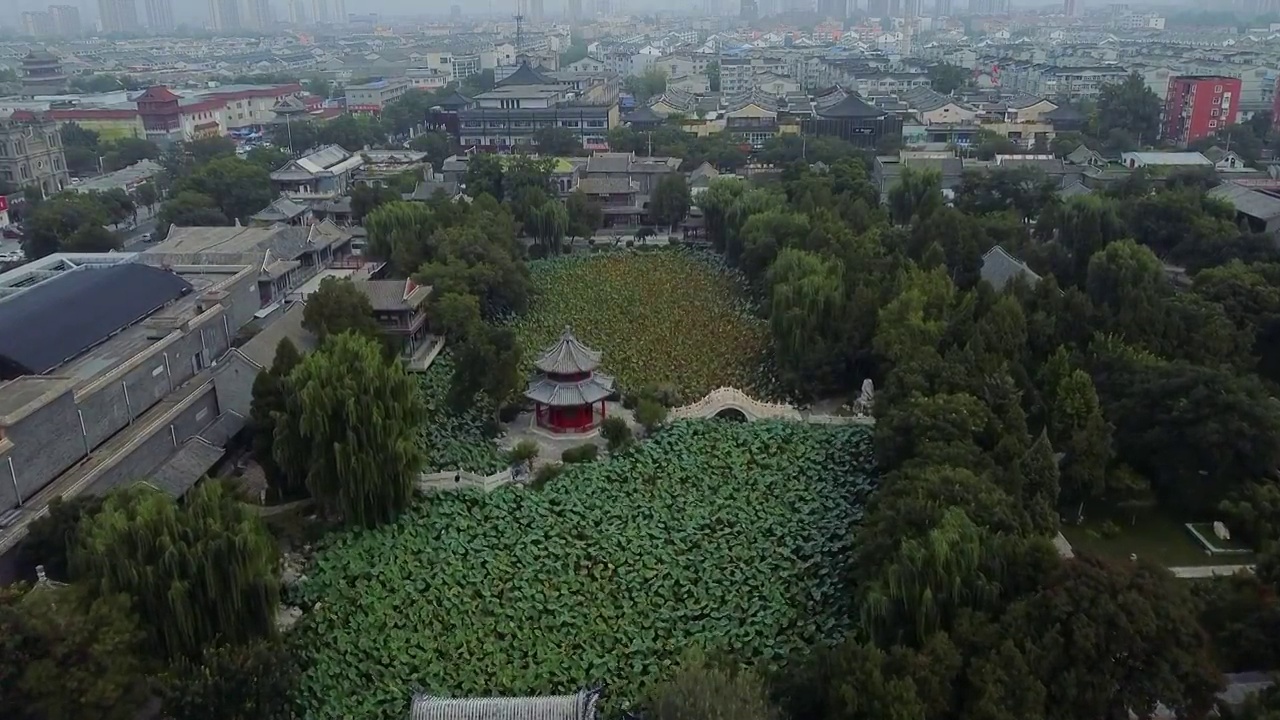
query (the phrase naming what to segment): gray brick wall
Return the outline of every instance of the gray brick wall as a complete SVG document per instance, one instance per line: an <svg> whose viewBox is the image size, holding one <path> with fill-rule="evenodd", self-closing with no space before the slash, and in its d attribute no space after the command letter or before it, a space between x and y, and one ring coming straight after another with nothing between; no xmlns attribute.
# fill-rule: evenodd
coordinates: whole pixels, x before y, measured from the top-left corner
<svg viewBox="0 0 1280 720"><path fill-rule="evenodd" d="M6 436L15 446L8 456L13 458L19 490L24 498L28 498L46 485L49 481L81 459L86 452L72 393L67 392L31 414L15 425L5 430ZM15 504L0 505L0 511L12 508ZM8 470L6 457L5 475Z"/></svg>
<svg viewBox="0 0 1280 720"><path fill-rule="evenodd" d="M104 470L86 490L98 494L119 486L145 479L177 450L173 440L175 435L179 446L219 416L216 397L211 385L191 406L187 408L171 423L158 427L154 434L108 469Z"/></svg>

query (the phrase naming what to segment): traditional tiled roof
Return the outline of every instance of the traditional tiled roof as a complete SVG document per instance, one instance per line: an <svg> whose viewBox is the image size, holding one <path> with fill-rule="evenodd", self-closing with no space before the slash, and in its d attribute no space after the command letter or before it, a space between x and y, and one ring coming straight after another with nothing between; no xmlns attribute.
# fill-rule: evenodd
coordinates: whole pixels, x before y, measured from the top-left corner
<svg viewBox="0 0 1280 720"><path fill-rule="evenodd" d="M584 691L574 695L510 698L451 698L423 695L414 696L410 713L410 720L596 720L598 713L597 706L600 695L596 692Z"/></svg>
<svg viewBox="0 0 1280 720"><path fill-rule="evenodd" d="M520 65L512 74L495 83L495 87L502 87L528 85L556 85L556 80L535 69L526 62Z"/></svg>
<svg viewBox="0 0 1280 720"><path fill-rule="evenodd" d="M826 118L876 118L884 116L885 112L870 105L857 96L850 94L840 101L817 110L818 116Z"/></svg>
<svg viewBox="0 0 1280 720"><path fill-rule="evenodd" d="M1024 263L1011 255L1001 247L997 245L983 255L980 277L988 282L997 291L1001 290L1016 278L1020 277L1025 279L1028 283L1033 285L1040 280L1040 276L1033 271Z"/></svg>
<svg viewBox="0 0 1280 720"><path fill-rule="evenodd" d="M608 397L614 393L614 378L598 373L593 373L583 380L575 382L558 381L544 376L540 376L531 381L525 393L526 397L540 404L556 407L572 407L592 404Z"/></svg>
<svg viewBox="0 0 1280 720"><path fill-rule="evenodd" d="M419 285L410 280L358 280L353 282L358 290L367 296L374 311L404 311L416 309L430 295L432 287Z"/></svg>
<svg viewBox="0 0 1280 720"><path fill-rule="evenodd" d="M568 375L594 371L600 365L601 353L585 346L573 335L570 328L566 327L558 341L544 352L535 362L535 367L544 373Z"/></svg>

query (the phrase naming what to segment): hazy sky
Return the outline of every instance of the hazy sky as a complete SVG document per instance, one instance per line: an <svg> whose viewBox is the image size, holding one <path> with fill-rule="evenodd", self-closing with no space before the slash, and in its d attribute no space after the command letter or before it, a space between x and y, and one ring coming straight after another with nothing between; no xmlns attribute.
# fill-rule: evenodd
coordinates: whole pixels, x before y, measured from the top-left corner
<svg viewBox="0 0 1280 720"><path fill-rule="evenodd" d="M517 0L347 0L346 6L349 13L370 12L388 15L448 14L450 6L456 4L462 7L464 14L514 13ZM42 10L51 4L68 4L78 6L86 23L91 25L97 18L97 0L0 0L0 7L15 8L17 12L28 10ZM208 0L173 0L175 18L178 22L199 25L208 19ZM635 0L626 7L636 9L674 9L696 5L701 8L702 0ZM1188 5L1187 0L1129 0L1131 5L1157 5L1161 6ZM564 0L543 0L547 13L558 14L564 6ZM286 0L271 0L278 18L287 17ZM1014 5L1027 7L1047 4L1045 0L1013 0ZM140 18L145 18L145 0L135 0ZM1099 5L1121 0L1085 0L1085 5ZM21 21L11 16L6 19L7 24L16 25ZM720 0L727 6L736 4L739 0ZM302 0L308 7L311 0Z"/></svg>

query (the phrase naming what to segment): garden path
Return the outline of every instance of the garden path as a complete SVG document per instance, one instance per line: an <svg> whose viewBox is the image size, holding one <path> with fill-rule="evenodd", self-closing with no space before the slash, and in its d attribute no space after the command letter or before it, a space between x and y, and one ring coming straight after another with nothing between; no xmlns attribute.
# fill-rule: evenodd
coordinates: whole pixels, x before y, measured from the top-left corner
<svg viewBox="0 0 1280 720"><path fill-rule="evenodd" d="M560 462L561 455L565 450L585 444L594 444L603 450L606 443L597 430L587 433L558 435L536 427L534 412L526 412L519 415L510 423L506 425L504 434L497 439L499 447L504 451L512 449L520 442L526 440L533 442L539 447L539 454L532 464L534 470L541 466ZM632 412L626 409L619 403L610 402L606 404L606 417L622 417L637 435L641 432L640 426L635 422Z"/></svg>

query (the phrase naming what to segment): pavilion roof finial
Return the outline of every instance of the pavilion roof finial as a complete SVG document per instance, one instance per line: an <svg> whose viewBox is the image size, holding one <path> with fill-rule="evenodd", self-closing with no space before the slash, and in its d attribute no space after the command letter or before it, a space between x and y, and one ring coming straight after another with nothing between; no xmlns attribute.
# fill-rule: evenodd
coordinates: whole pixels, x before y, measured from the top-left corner
<svg viewBox="0 0 1280 720"><path fill-rule="evenodd" d="M566 325L558 341L547 349L535 362L535 366L542 372L554 375L571 375L592 372L599 366L602 354L582 344L573 334L570 326Z"/></svg>

